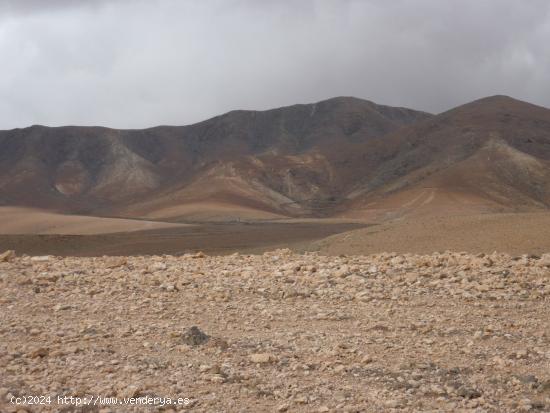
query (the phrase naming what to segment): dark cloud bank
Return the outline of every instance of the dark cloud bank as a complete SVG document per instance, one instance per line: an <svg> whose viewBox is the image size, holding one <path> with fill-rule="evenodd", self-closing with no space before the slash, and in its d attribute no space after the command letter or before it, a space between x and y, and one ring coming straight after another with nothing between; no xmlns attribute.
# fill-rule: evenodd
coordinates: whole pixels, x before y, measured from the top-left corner
<svg viewBox="0 0 550 413"><path fill-rule="evenodd" d="M73 124L136 128L161 124L187 124L233 109L263 109L296 103L310 102L341 95L352 95L381 103L438 112L479 97L495 94L505 94L550 107L550 2L543 0L336 0L332 1L178 0L6 0L0 3L0 129L26 126L37 123L49 125Z"/></svg>

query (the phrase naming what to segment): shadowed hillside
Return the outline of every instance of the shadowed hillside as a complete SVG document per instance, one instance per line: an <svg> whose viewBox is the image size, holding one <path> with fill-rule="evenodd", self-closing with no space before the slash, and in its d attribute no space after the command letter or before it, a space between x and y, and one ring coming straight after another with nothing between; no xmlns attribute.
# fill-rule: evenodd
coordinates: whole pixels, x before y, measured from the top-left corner
<svg viewBox="0 0 550 413"><path fill-rule="evenodd" d="M118 130L94 127L70 127L50 128L39 126L0 132L0 204L54 209L62 212L175 220L274 219L288 217L333 216L390 218L414 212L503 211L546 209L550 202L550 110L502 96L494 96L467 104L436 116L408 109L383 106L355 98L336 98L314 104L298 105L265 111L234 111L194 125L178 127L165 126L142 130Z"/></svg>
<svg viewBox="0 0 550 413"><path fill-rule="evenodd" d="M336 98L314 104L298 105L265 111L235 111L191 126L177 127L164 126L143 130L117 130L93 127L70 127L50 128L39 126L0 132L0 202L5 205L18 205L57 209L61 211L129 215L149 215L174 217L229 207L229 215L237 215L244 208L246 216L255 210L258 217L271 217L314 214L317 209L337 204L360 170L367 170L383 160L374 154L362 154L357 151L366 144L375 151L380 144L379 138L406 125L430 117L426 113L400 108L393 108L354 98Z"/></svg>
<svg viewBox="0 0 550 413"><path fill-rule="evenodd" d="M349 195L353 200L347 208L357 215L359 210L372 212L376 210L401 214L413 212L445 212L461 210L492 211L505 211L546 209L550 203L550 110L503 96L494 96L470 103L396 131L384 137L389 149L388 160L361 181L356 183L356 189Z"/></svg>

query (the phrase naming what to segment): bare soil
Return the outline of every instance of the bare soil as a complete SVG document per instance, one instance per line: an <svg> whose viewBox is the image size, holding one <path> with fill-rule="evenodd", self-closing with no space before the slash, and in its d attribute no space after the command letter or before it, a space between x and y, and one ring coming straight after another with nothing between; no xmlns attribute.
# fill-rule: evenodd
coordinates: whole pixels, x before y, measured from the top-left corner
<svg viewBox="0 0 550 413"><path fill-rule="evenodd" d="M201 224L144 231L125 232L106 234L80 235L33 234L13 235L0 235L0 251L12 249L20 253L39 255L51 254L56 255L89 256L116 255L142 255L165 254L179 255L194 251L202 251L212 254L228 254L236 252L256 253L280 247L291 247L301 250L308 248L312 242L334 234L364 227L366 224L325 222L321 221L299 222L283 223L237 223Z"/></svg>
<svg viewBox="0 0 550 413"><path fill-rule="evenodd" d="M429 254L436 251L464 251L476 254L481 252L490 253L496 251L515 255L528 254L540 254L550 251L550 212L538 213L502 213L439 215L428 213L413 215L352 231L331 236L313 243L309 248L326 255L351 254L369 254L387 251L402 253L410 253Z"/></svg>
<svg viewBox="0 0 550 413"><path fill-rule="evenodd" d="M67 235L83 235L138 231L175 227L181 227L186 224L172 223L139 219L111 218L104 217L62 214L49 211L29 208L0 206L0 234L6 235L17 234L44 234Z"/></svg>
<svg viewBox="0 0 550 413"><path fill-rule="evenodd" d="M285 249L260 255L111 257L101 258L2 256L0 272L0 412L144 412L148 411L245 412L539 412L550 411L550 255L513 257L505 254L478 255L457 253L421 255L384 254L348 257L326 257L315 254L297 255ZM104 402L106 398L156 397L188 398L187 406L131 406ZM104 398L85 408L58 404L57 397ZM31 395L52 397L49 405L13 405L11 399Z"/></svg>

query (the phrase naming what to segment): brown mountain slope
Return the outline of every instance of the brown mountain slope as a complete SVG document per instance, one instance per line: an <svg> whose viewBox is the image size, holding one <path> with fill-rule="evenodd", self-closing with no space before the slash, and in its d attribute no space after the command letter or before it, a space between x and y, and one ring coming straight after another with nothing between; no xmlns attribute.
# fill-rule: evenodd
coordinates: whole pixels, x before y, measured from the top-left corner
<svg viewBox="0 0 550 413"><path fill-rule="evenodd" d="M546 209L550 203L550 110L502 96L495 96L476 101L435 116L403 108L393 108L354 98L336 98L314 104L292 106L265 111L234 111L194 125L179 127L164 126L143 130L121 130L75 127L49 128L40 126L0 132L0 204L38 207L97 215L139 217L177 221L192 220L273 219L288 216L331 216L393 218L408 214L504 211Z"/></svg>
<svg viewBox="0 0 550 413"><path fill-rule="evenodd" d="M546 209L550 204L550 110L502 96L495 96L476 101L399 130L384 137L388 160L363 178L349 195L346 215L394 217L408 213L463 211L500 211Z"/></svg>
<svg viewBox="0 0 550 413"><path fill-rule="evenodd" d="M0 132L0 204L29 206L92 214L163 217L162 211L166 211L166 217L178 218L178 208L184 209L183 218L188 215L190 206L221 205L231 210L240 207L261 212L260 216L308 215L323 207L338 203L357 174L379 165L384 159L376 153L382 147L381 137L406 125L430 117L426 113L400 108L393 108L354 98L335 98L314 104L298 105L265 111L235 111L191 126L177 127L164 126L143 130L116 130L104 128L76 127L49 128L40 126ZM366 146L370 153L359 153Z"/></svg>

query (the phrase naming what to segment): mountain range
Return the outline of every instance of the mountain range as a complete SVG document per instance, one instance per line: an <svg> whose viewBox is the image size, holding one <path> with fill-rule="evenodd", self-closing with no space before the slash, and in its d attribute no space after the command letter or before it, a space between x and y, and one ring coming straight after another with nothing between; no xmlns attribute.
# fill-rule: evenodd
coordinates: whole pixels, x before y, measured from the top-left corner
<svg viewBox="0 0 550 413"><path fill-rule="evenodd" d="M264 111L233 111L190 126L162 126L140 130L121 130L98 127L53 127L37 126L0 132L0 205L32 207L64 213L139 218L173 221L251 219L276 219L294 217L392 218L408 214L499 211L504 212L542 210L550 206L550 110L505 96L492 96L472 102L437 115L405 108L390 107L351 97L339 97L312 104L301 104Z"/></svg>

